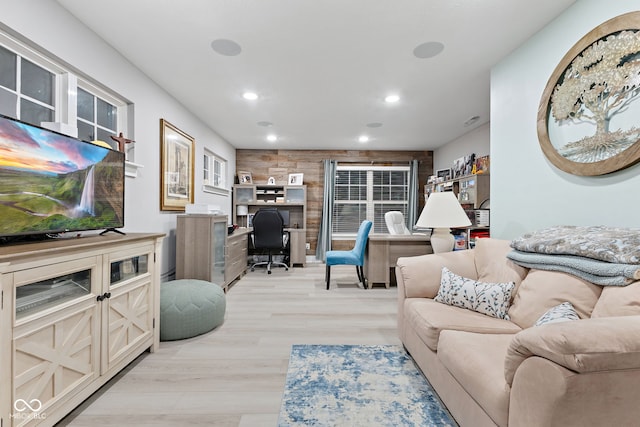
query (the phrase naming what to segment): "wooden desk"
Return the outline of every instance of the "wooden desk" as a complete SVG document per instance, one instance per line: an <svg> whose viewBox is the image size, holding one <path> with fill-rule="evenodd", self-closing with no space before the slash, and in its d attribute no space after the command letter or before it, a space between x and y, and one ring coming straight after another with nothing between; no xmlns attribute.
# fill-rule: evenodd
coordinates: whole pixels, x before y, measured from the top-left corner
<svg viewBox="0 0 640 427"><path fill-rule="evenodd" d="M364 268L366 278L370 288L376 283L384 283L388 289L390 285L390 269L395 267L398 258L422 255L432 253L429 236L416 234L408 235L374 234L370 234L367 243Z"/></svg>

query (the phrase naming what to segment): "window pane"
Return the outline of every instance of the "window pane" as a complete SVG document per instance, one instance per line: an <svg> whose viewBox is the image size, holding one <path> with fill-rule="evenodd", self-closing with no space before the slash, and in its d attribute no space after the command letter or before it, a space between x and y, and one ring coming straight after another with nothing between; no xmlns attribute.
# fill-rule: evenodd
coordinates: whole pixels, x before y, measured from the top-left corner
<svg viewBox="0 0 640 427"><path fill-rule="evenodd" d="M114 106L98 98L97 99L97 124L115 131L117 128L117 108Z"/></svg>
<svg viewBox="0 0 640 427"><path fill-rule="evenodd" d="M94 122L94 101L95 97L91 94L80 88L78 88L77 99L77 116L91 122Z"/></svg>
<svg viewBox="0 0 640 427"><path fill-rule="evenodd" d="M41 122L50 122L54 121L54 112L50 109L34 103L23 98L20 104L20 119L28 123L40 126Z"/></svg>
<svg viewBox="0 0 640 427"><path fill-rule="evenodd" d="M114 133L98 128L97 131L97 137L96 139L103 141L110 145L113 149L117 150L118 146L117 142L111 139L111 135L115 135Z"/></svg>
<svg viewBox="0 0 640 427"><path fill-rule="evenodd" d="M23 58L21 64L21 92L26 95L49 105L54 105L54 100L53 96L54 92L54 74L28 61Z"/></svg>
<svg viewBox="0 0 640 427"><path fill-rule="evenodd" d="M0 47L0 85L15 91L16 90L17 60L17 56L13 53L2 47ZM15 110L13 114L15 115Z"/></svg>
<svg viewBox="0 0 640 427"><path fill-rule="evenodd" d="M4 89L0 89L0 113L10 117L17 118L16 111L17 99L17 95L8 91Z"/></svg>
<svg viewBox="0 0 640 427"><path fill-rule="evenodd" d="M78 132L78 138L85 141L91 141L95 140L94 135L94 128L92 125L82 122L78 120L77 122Z"/></svg>
<svg viewBox="0 0 640 427"><path fill-rule="evenodd" d="M334 203L334 209L333 232L340 233L357 233L359 227L361 222L366 219L366 204L358 204L348 203L350 204Z"/></svg>

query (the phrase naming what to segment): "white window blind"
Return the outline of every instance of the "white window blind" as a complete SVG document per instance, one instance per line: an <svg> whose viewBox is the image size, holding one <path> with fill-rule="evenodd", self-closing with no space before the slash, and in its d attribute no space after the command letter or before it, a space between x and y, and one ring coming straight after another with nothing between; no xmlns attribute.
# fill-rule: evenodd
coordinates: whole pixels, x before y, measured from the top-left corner
<svg viewBox="0 0 640 427"><path fill-rule="evenodd" d="M407 217L408 196L409 166L342 166L338 165L334 190L333 231L334 235L351 236L356 233L362 221L366 219L373 221L372 233L387 233L384 217L385 213L393 210L402 212Z"/></svg>

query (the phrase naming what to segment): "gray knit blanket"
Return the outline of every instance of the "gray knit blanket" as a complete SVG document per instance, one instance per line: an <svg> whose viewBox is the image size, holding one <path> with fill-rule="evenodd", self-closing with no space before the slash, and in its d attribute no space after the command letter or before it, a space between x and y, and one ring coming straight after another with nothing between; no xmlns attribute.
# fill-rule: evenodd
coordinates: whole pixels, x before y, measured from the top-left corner
<svg viewBox="0 0 640 427"><path fill-rule="evenodd" d="M640 278L640 229L622 228L599 226L556 226L526 234L510 242L513 250L506 256L517 264L527 268L564 272L598 285L607 286L625 286Z"/></svg>
<svg viewBox="0 0 640 427"><path fill-rule="evenodd" d="M525 234L511 242L511 247L519 251L543 254L566 255L574 255L613 263L632 264L640 264L640 228L623 228L600 226L556 226Z"/></svg>
<svg viewBox="0 0 640 427"><path fill-rule="evenodd" d="M603 286L625 286L640 278L640 266L638 265L615 263L610 263L589 258L570 255L551 255L523 252L514 250L507 254L507 257L517 264L527 268L554 271L558 271L570 274L595 284Z"/></svg>

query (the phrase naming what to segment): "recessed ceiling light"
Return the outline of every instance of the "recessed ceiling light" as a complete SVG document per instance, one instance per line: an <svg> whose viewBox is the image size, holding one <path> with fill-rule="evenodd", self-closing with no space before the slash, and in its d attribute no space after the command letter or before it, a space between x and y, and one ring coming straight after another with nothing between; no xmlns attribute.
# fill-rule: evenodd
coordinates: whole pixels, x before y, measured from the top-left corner
<svg viewBox="0 0 640 427"><path fill-rule="evenodd" d="M270 134L267 136L267 140L270 142L275 142L279 139L278 138L275 134Z"/></svg>
<svg viewBox="0 0 640 427"><path fill-rule="evenodd" d="M243 95L242 95L244 99L249 100L255 100L259 97L258 96L256 93L252 92L244 92Z"/></svg>
<svg viewBox="0 0 640 427"><path fill-rule="evenodd" d="M261 121L257 122L257 125L263 127L269 127L273 126L273 123L268 121Z"/></svg>
<svg viewBox="0 0 640 427"><path fill-rule="evenodd" d="M393 103L398 102L400 98L398 95L392 94L385 97L385 102L389 103Z"/></svg>
<svg viewBox="0 0 640 427"><path fill-rule="evenodd" d="M480 117L476 115L471 117L464 122L464 126L466 127L471 125L477 122L480 118Z"/></svg>
<svg viewBox="0 0 640 427"><path fill-rule="evenodd" d="M419 45L413 50L413 54L418 58L422 59L426 59L434 57L441 53L444 49L443 43L431 41L433 42L426 42Z"/></svg>
<svg viewBox="0 0 640 427"><path fill-rule="evenodd" d="M217 53L226 56L236 56L240 54L242 49L239 44L231 40L225 39L216 39L211 44L211 48Z"/></svg>
<svg viewBox="0 0 640 427"><path fill-rule="evenodd" d="M382 126L383 124L379 122L373 122L366 124L367 127L372 128L378 128Z"/></svg>
<svg viewBox="0 0 640 427"><path fill-rule="evenodd" d="M369 137L365 135L361 135L358 139L358 140L360 143L364 143L369 141Z"/></svg>

